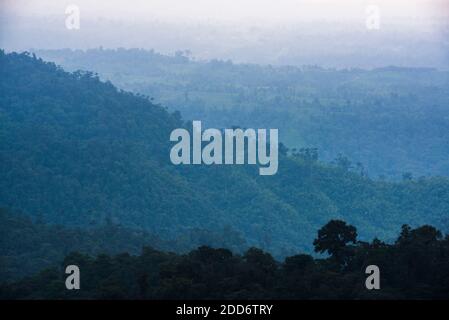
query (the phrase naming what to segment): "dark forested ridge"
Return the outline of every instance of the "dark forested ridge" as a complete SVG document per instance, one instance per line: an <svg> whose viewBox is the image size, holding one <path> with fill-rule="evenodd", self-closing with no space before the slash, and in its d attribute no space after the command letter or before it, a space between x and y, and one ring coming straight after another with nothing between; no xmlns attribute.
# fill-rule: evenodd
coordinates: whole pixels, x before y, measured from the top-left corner
<svg viewBox="0 0 449 320"><path fill-rule="evenodd" d="M0 299L231 299L449 299L449 237L444 238L440 231L430 226L424 226L414 229L404 225L394 244L387 244L377 239L370 242L358 242L356 228L339 220L332 220L319 230L314 243L315 251L329 253L329 258L315 260L311 255L299 254L288 257L281 263L277 261L268 253L256 248L251 248L241 255L233 254L230 250L219 248L215 249L203 246L184 255L163 252L145 246L140 255L120 254L114 256L103 254L94 257L76 252L67 255L60 265L13 283L0 284ZM80 290L66 290L64 268L69 265L78 265L81 275ZM376 265L380 271L380 290L367 290L365 283L367 276L364 271L368 265Z"/></svg>
<svg viewBox="0 0 449 320"><path fill-rule="evenodd" d="M441 177L417 179L406 175L404 181L396 183L374 180L365 175L362 166L353 165L343 156L338 157L333 165L318 162L314 149L283 151L280 157L278 174L269 177L259 176L255 166L174 166L169 163L169 136L172 129L189 125L182 121L179 113L170 113L163 107L154 104L147 98L118 90L110 83L101 82L95 74L88 72L67 73L56 66L26 54L7 54L0 52L0 206L22 211L47 223L80 228L100 226L107 220L133 230L144 231L165 241L182 238L185 233L195 228L220 233L229 225L235 233L242 235L248 245L261 247L279 257L300 251L311 252L315 231L331 219L342 219L358 227L360 239L367 240L377 237L391 242L402 224L418 225L431 224L447 232L449 207L449 180Z"/></svg>
<svg viewBox="0 0 449 320"><path fill-rule="evenodd" d="M144 232L126 229L117 225L107 224L90 229L69 229L54 225L47 225L38 220L34 224L30 218L19 213L12 213L0 208L0 259L1 263L0 274L0 282L9 282L18 278L35 273L41 270L55 265L61 262L64 256L71 252L76 251L94 255L102 253L109 254L116 254L122 252L133 254L139 253L142 247L150 244L157 248L163 247L161 240Z"/></svg>
<svg viewBox="0 0 449 320"><path fill-rule="evenodd" d="M354 69L339 70L322 68L315 66L294 67L290 66L278 67L244 64L235 64L230 61L193 61L186 53L178 52L172 57L140 49L94 49L85 51L84 50L38 50L37 54L47 60L56 62L68 70L93 70L120 88L147 95L173 110L180 110L185 119L200 119L213 127L229 127L236 125L247 127L264 127L279 128L282 141L291 148L318 147L322 160L331 161L340 153L364 165L366 173L374 177L401 178L403 173L410 172L415 176L428 175L449 175L449 121L447 107L449 103L449 72L425 68L410 68L388 67L370 70Z"/></svg>
<svg viewBox="0 0 449 320"><path fill-rule="evenodd" d="M141 252L142 247L149 246L161 250L174 251L180 253L186 252L202 245L206 245L217 248L224 247L237 253L242 252L248 248L244 238L238 233L228 226L217 232L195 228L187 230L175 238L168 241L144 231L124 227L107 220L103 223L87 228L74 228L46 223L39 217L35 217L33 222L27 215L0 208L0 282L10 282L35 273L43 269L55 266L60 263L67 254L75 251L89 255L127 253L136 255Z"/></svg>

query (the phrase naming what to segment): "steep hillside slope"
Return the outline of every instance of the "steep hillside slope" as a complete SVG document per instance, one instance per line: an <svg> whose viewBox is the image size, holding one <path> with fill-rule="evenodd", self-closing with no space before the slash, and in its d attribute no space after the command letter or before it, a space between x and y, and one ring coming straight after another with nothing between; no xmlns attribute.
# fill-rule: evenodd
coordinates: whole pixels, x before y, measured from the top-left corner
<svg viewBox="0 0 449 320"><path fill-rule="evenodd" d="M154 97L156 101L173 110L179 110L185 119L200 119L213 127L229 127L235 125L246 127L264 127L279 128L282 141L290 148L317 147L322 161L331 162L340 152L354 161L362 163L369 174L376 179L380 175L399 180L406 171L418 175L440 175L449 176L449 72L425 68L410 68L388 67L371 70L353 69L339 70L308 66L299 67L287 66L278 67L250 64L236 64L229 61L196 61L180 54L169 56L141 49L120 49L64 50L40 50L35 53L47 60L61 65L67 70L90 70L98 72L101 78L109 80L120 88Z"/></svg>
<svg viewBox="0 0 449 320"><path fill-rule="evenodd" d="M77 72L70 74L51 64L25 54L7 54L0 52L0 205L42 217L47 222L73 226L88 226L101 223L108 219L132 228L147 230L163 238L178 237L194 227L211 230L222 230L227 225L242 233L250 245L259 245L277 254L286 254L295 250L309 250L317 229L332 218L341 218L358 226L361 240L376 236L386 239L392 238L404 223L415 225L430 223L440 227L446 223L449 211L449 180L442 178L412 180L399 183L376 182L348 168L343 158L336 166L323 165L303 152L287 155L281 153L278 173L273 176L259 176L255 166L174 166L169 162L170 136L171 129L186 125L177 113L171 115L162 107L151 103L147 98L120 91L109 83L101 82L94 74Z"/></svg>

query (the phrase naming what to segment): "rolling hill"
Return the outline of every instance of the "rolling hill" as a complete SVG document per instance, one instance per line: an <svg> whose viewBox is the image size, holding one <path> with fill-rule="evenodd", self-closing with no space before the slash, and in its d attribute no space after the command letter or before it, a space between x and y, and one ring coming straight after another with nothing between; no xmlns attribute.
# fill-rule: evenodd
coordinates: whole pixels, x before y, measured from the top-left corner
<svg viewBox="0 0 449 320"><path fill-rule="evenodd" d="M81 69L98 72L100 77L122 89L150 96L171 110L179 110L185 119L201 120L211 127L229 127L236 125L255 128L261 127L279 128L282 141L290 148L318 148L322 161L331 162L341 153L348 157L355 163L361 163L368 174L374 178L383 177L398 180L407 171L417 177L438 175L449 176L449 93L449 71L425 68L386 67L369 70L359 69L330 69L307 65L302 67L247 64L237 64L230 61L197 61L182 52L169 56L141 49L100 49L85 50L35 50L37 55L48 61L52 61L70 71Z"/></svg>
<svg viewBox="0 0 449 320"><path fill-rule="evenodd" d="M309 149L289 152L284 149L280 156L278 173L273 176L259 176L255 166L174 166L169 161L170 131L178 127L190 127L177 112L171 113L165 108L150 101L147 97L119 90L110 83L101 81L93 72L65 72L62 68L29 54L5 53L1 51L0 59L0 206L22 211L33 217L41 217L46 223L85 228L99 225L109 220L135 230L147 231L164 239L178 238L193 228L216 231L228 226L242 234L250 245L257 245L278 255L285 255L298 250L311 251L311 244L317 229L331 219L340 218L357 226L361 239L381 238L393 239L402 224L418 225L431 224L444 229L448 227L449 205L449 180L441 177L414 179L397 182L378 181L371 179L358 169L352 169L346 158L340 157L334 165L322 163L312 156Z"/></svg>

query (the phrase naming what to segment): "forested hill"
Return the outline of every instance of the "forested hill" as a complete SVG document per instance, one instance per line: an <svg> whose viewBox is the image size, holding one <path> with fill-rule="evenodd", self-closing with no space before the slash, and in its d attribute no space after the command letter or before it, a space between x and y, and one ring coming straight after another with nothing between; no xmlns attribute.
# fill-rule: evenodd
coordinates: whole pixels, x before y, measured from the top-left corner
<svg viewBox="0 0 449 320"><path fill-rule="evenodd" d="M279 128L281 139L288 147L305 148L318 147L321 160L329 162L341 153L364 165L365 171L373 177L401 178L403 173L409 172L418 177L422 175L440 175L449 176L449 72L425 68L410 68L388 67L370 70L354 69L339 70L308 66L301 67L285 66L276 67L251 64L236 64L229 61L195 61L182 51L170 56L142 49L100 49L86 50L37 50L37 55L61 65L67 70L79 69L97 71L102 79L107 79L120 88L154 97L156 101L173 110L179 110L185 119L201 119L213 127L230 127L234 125L245 127L264 127Z"/></svg>
<svg viewBox="0 0 449 320"><path fill-rule="evenodd" d="M0 207L0 283L9 282L57 265L64 259L65 255L75 251L90 255L107 254L116 254L126 252L130 254L139 254L144 246L150 246L156 249L183 253L203 245L207 245L215 248L224 247L229 249L236 253L241 253L248 248L242 236L228 227L219 232L214 232L198 229L192 229L168 241L162 239L147 232L124 227L110 221L88 228L72 228L46 223L36 216L34 222L28 217L19 212L11 212Z"/></svg>
<svg viewBox="0 0 449 320"><path fill-rule="evenodd" d="M449 298L449 236L443 237L440 231L431 226L423 226L413 229L404 224L394 244L387 244L378 239L368 242L357 241L357 228L342 221L332 220L320 229L314 243L315 250L330 253L327 259L314 259L311 255L299 254L288 257L282 262L277 261L268 253L256 248L250 248L242 254L235 254L227 249L202 246L183 255L158 251L145 246L139 256L123 253L116 255L101 254L96 257L78 252L69 253L59 264L18 281L6 283L0 280L0 299L197 299L358 299L425 299L437 300ZM67 290L65 285L67 276L64 272L67 265L78 265L82 273L81 290ZM364 270L373 264L380 269L381 279L376 290L368 290L364 283L369 283Z"/></svg>
<svg viewBox="0 0 449 320"><path fill-rule="evenodd" d="M403 223L414 225L432 224L446 232L449 209L449 182L446 178L411 179L398 183L374 181L364 175L361 169L351 169L347 159L340 157L334 166L324 165L317 160L313 149L280 154L279 172L273 176L259 176L255 166L174 166L169 163L169 136L172 129L185 125L177 113L171 114L162 107L152 103L146 98L117 90L112 84L101 82L96 75L86 72L67 73L60 68L29 55L0 52L0 206L20 210L32 216L38 216L47 223L85 227L103 223L107 220L122 224L127 227L147 231L166 239L178 237L194 227L215 231L228 226L243 234L249 245L257 245L276 254L285 254L310 249L316 230L332 218L340 218L359 227L360 239L370 239L376 236L383 239L392 239Z"/></svg>

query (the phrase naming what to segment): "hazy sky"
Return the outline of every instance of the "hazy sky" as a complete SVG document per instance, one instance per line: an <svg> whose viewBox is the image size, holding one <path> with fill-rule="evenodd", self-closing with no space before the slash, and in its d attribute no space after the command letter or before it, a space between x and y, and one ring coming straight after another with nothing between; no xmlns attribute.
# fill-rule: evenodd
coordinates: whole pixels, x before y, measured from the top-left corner
<svg viewBox="0 0 449 320"><path fill-rule="evenodd" d="M315 64L339 67L373 67L387 65L449 67L449 0L94 0L0 0L0 47L9 50L76 48L84 49L102 46L107 48L132 47L151 49L164 53L172 53L177 50L189 49L195 57L202 59L218 58L244 62L279 64ZM65 25L66 9L69 5L76 5L80 11L81 28L77 31L68 30ZM379 30L371 32L366 26L368 6L378 6L381 24Z"/></svg>
<svg viewBox="0 0 449 320"><path fill-rule="evenodd" d="M363 19L367 5L378 5L384 18L388 20L400 17L408 20L410 24L420 20L432 17L448 17L449 0L98 0L94 1L88 0L57 1L53 0L1 0L2 8L5 12L21 15L58 15L63 13L68 4L74 4L80 7L82 14L89 18L98 17L116 20L139 20L151 17L170 21L179 20L202 21L254 21L296 23L308 20L335 20L339 21Z"/></svg>

